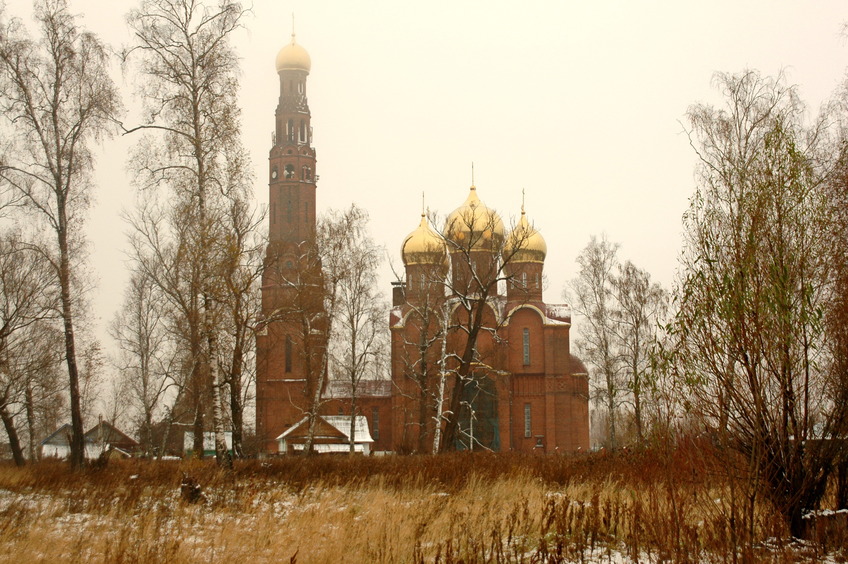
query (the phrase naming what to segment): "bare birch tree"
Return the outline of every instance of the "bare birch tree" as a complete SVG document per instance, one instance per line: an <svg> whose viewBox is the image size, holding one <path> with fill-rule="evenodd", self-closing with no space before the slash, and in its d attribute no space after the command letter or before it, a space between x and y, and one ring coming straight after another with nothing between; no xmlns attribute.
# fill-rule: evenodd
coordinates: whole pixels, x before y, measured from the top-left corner
<svg viewBox="0 0 848 564"><path fill-rule="evenodd" d="M177 384L174 375L177 357L172 336L167 329L168 313L168 303L160 288L144 270L138 270L131 275L130 283L125 293L125 302L110 327L110 333L117 343L120 350L116 363L131 401L138 413L138 426L141 446L146 456L152 456L154 451L153 428L156 416L162 408L161 402L168 389Z"/></svg>
<svg viewBox="0 0 848 564"><path fill-rule="evenodd" d="M42 325L55 318L55 312L58 304L54 274L50 264L37 249L20 241L18 235L10 232L0 235L0 416L8 437L14 461L19 466L24 465L25 459L15 415L26 407L27 392L38 377L37 369L49 370L44 361L57 361L62 351L49 348L43 349L37 347L49 344L38 337Z"/></svg>
<svg viewBox="0 0 848 564"><path fill-rule="evenodd" d="M452 375L452 382L447 409L436 415L445 423L440 438L439 452L456 450L460 422L466 415L472 420L475 416L472 406L464 398L467 386L485 384L481 378L494 376L485 356L496 351L484 351L482 335L486 335L487 346L498 344L497 332L506 320L501 309L501 288L511 279L510 266L515 255L523 249L531 232L526 230L513 229L509 238L505 236L503 222L494 211L489 209L477 198L476 188L472 187L469 197L464 205L448 217L442 234L451 262L451 275L445 280L448 304L446 337L450 343L446 347L447 358L442 359L443 371ZM489 372L488 376L475 374L475 366L482 372Z"/></svg>
<svg viewBox="0 0 848 564"><path fill-rule="evenodd" d="M618 409L625 398L626 386L622 378L623 365L617 334L618 313L615 297L614 283L618 266L618 244L610 243L604 235L600 240L594 236L576 259L580 269L578 276L569 285L574 297L574 310L582 317L580 337L576 344L583 358L595 368L596 377L593 381L594 398L606 408L609 428L608 435L609 448L615 449L618 445Z"/></svg>
<svg viewBox="0 0 848 564"><path fill-rule="evenodd" d="M14 134L12 147L7 148L0 162L0 177L39 222L52 232L56 239L43 251L54 269L61 302L60 310L65 334L65 355L68 372L72 429L70 462L73 469L80 469L84 465L83 424L80 402L80 379L75 328L80 290L74 280L83 242L81 227L90 198L93 160L91 146L111 131L111 124L120 107L119 96L109 76L106 50L96 36L80 28L64 0L43 0L35 3L35 16L40 32L38 40L30 38L20 21L15 19L0 22L0 108L7 125Z"/></svg>
<svg viewBox="0 0 848 564"><path fill-rule="evenodd" d="M124 52L124 60L135 60L141 79L140 94L145 104L144 124L127 131L146 130L149 136L135 156L132 166L144 176L142 182L148 186L167 186L174 194L176 207L181 209L176 221L192 226L185 234L186 250L191 253L190 294L181 298L192 338L192 386L195 400L194 449L199 456L203 451L204 413L207 408L202 398L210 395L217 460L221 466L232 466L225 443L222 390L223 380L219 374L218 345L222 287L220 266L225 257L220 222L225 205L223 196L246 183L243 151L240 142L240 117L236 101L238 60L230 44L231 35L240 27L245 12L238 2L222 2L211 6L199 0L143 0L139 8L130 12L128 20L136 44Z"/></svg>
<svg viewBox="0 0 848 564"><path fill-rule="evenodd" d="M228 194L224 226L224 251L221 271L222 285L222 344L221 359L224 382L228 385L233 448L235 457L244 457L244 413L255 379L255 332L261 312L260 292L259 288L263 269L263 252L264 242L259 235L259 227L265 216L256 212L244 190L234 187Z"/></svg>
<svg viewBox="0 0 848 564"><path fill-rule="evenodd" d="M638 268L629 260L619 267L619 271L613 280L614 295L617 306L615 313L617 325L617 334L624 371L625 382L632 399L637 438L637 443L642 444L644 439L644 404L646 392L651 391L653 376L650 372L652 348L668 307L668 294L656 283L652 283L648 272Z"/></svg>
<svg viewBox="0 0 848 564"><path fill-rule="evenodd" d="M337 296L333 318L333 333L330 338L330 354L335 376L349 386L351 414L349 441L350 453L355 451L355 422L361 380L369 375L374 380L379 374L380 362L385 356L387 329L384 323L384 316L387 306L377 290L377 270L382 258L382 250L367 234L367 213L355 204L343 212L331 214L326 221L341 226L336 232L340 239L341 247L324 262L325 279L337 280Z"/></svg>
<svg viewBox="0 0 848 564"><path fill-rule="evenodd" d="M417 408L415 413L404 412L404 435L399 441L405 451L421 453L438 452L439 448L442 422L444 381L446 374L441 370L442 360L446 355L444 348L444 337L446 333L445 300L444 280L447 270L446 257L442 246L442 259L436 264L425 264L419 273L423 278L416 280L407 280L404 292L404 305L410 309L402 325L408 329L400 332L402 340L396 354L407 377L414 383L413 390L407 392L400 386L396 387L395 393L406 394ZM417 435L408 436L408 428L417 429Z"/></svg>

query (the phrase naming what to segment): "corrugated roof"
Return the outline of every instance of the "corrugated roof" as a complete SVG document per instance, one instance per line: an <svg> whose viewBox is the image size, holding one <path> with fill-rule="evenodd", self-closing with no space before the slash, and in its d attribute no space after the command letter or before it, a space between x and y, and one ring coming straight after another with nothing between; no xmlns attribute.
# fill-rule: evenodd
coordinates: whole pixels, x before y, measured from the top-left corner
<svg viewBox="0 0 848 564"><path fill-rule="evenodd" d="M360 381L357 386L357 397L390 397L392 384L391 380L385 379L370 379ZM330 399L346 399L351 397L351 382L343 380L330 380L323 398Z"/></svg>

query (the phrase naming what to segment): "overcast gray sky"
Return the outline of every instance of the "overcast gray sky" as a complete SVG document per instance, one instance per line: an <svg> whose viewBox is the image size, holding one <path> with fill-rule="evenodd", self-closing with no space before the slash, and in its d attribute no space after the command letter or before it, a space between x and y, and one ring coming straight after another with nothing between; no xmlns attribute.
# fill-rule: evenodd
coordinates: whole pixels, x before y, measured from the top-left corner
<svg viewBox="0 0 848 564"><path fill-rule="evenodd" d="M713 72L755 68L769 75L784 69L813 114L844 80L848 50L841 32L848 10L844 1L593 2L551 1L324 1L256 0L244 30L233 37L243 68L241 91L244 142L254 162L258 203L267 203L267 159L278 92L274 62L277 51L290 40L292 12L296 14L297 40L313 57L308 89L317 156L319 210L356 203L370 212L372 233L398 267L400 243L418 225L422 191L430 209L445 215L465 201L473 162L480 199L500 212L506 224L520 213L522 187L526 192L526 213L548 242L546 301L559 303L565 282L576 275L575 258L592 234L605 234L622 245L621 252L668 288L672 285L681 236L681 218L693 189L694 156L681 124L688 106L698 101L721 102L711 85ZM124 284L126 239L120 211L133 205L133 193L123 167L132 138L110 141L98 163L99 188L88 226L93 251L92 268L101 280L92 300L102 329L121 303ZM136 1L70 0L73 11L86 15L82 23L115 47L130 41L123 16ZM7 0L7 14L29 17L30 2ZM133 108L132 84L116 70L115 78L126 91L125 106ZM384 289L388 292L391 274L384 269Z"/></svg>

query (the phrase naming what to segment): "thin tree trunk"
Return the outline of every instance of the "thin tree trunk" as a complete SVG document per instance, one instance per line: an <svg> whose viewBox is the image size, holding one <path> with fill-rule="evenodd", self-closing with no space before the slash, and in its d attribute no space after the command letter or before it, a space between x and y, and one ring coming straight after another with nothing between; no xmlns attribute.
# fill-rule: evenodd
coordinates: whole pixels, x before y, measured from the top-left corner
<svg viewBox="0 0 848 564"><path fill-rule="evenodd" d="M168 444L172 428L173 422L173 411L168 409L168 415L165 421L165 427L163 432L159 455L159 457L164 456L167 452Z"/></svg>
<svg viewBox="0 0 848 564"><path fill-rule="evenodd" d="M192 398L195 411L195 415L193 423L193 457L199 459L204 458L204 434L205 430L204 417L204 404L203 399L205 388L205 380L201 375L201 368L199 360L195 357L192 370Z"/></svg>
<svg viewBox="0 0 848 564"><path fill-rule="evenodd" d="M469 335L465 351L456 374L450 402L450 416L446 422L441 452L447 452L455 450L456 446L456 441L460 415L462 407L462 399L466 382L470 373L477 333L479 326L472 329Z"/></svg>
<svg viewBox="0 0 848 564"><path fill-rule="evenodd" d="M142 431L142 435L144 443L144 454L145 458L151 458L153 454L153 422L152 411L149 406L145 405L144 410L144 428Z"/></svg>
<svg viewBox="0 0 848 564"><path fill-rule="evenodd" d="M311 457L313 453L314 440L318 416L318 412L320 408L322 391L327 369L326 358L321 361L321 368L318 373L316 381L312 390L308 414L308 431L304 447L304 454ZM312 349L314 342L308 346L306 354L307 359L306 366L306 372L308 378L311 375L312 367L315 364L312 353ZM306 338L311 338L311 335Z"/></svg>
<svg viewBox="0 0 848 564"><path fill-rule="evenodd" d="M68 369L72 434L70 442L70 465L73 470L81 470L85 465L84 435L79 386L79 377L75 349L75 336L73 322L73 311L71 293L69 249L67 238L67 223L64 198L59 196L57 205L58 209L58 234L60 253L59 277L61 293L62 314L64 327L66 361Z"/></svg>
<svg viewBox="0 0 848 564"><path fill-rule="evenodd" d="M32 386L31 380L28 378L26 383L25 398L25 404L28 435L28 441L29 459L34 462L37 458L35 442L35 425L34 402Z"/></svg>
<svg viewBox="0 0 848 564"><path fill-rule="evenodd" d="M639 356L634 354L632 368L633 385L634 405L634 415L636 424L637 438L637 443L640 447L644 442L642 421L641 390L641 376L639 373L638 368Z"/></svg>
<svg viewBox="0 0 848 564"><path fill-rule="evenodd" d="M613 370L611 361L606 361L607 397L607 403L609 426L609 446L614 451L617 447L616 410L615 398L616 396L616 389Z"/></svg>
<svg viewBox="0 0 848 564"><path fill-rule="evenodd" d="M441 452L447 452L455 450L455 446L465 384L470 373L479 332L482 326L484 310L487 305L487 296L483 295L480 299L475 301L473 312L468 313L474 317L467 337L465 349L461 358L459 369L457 370L454 387L452 391L450 408L451 413L445 425L444 440L441 446Z"/></svg>
<svg viewBox="0 0 848 564"><path fill-rule="evenodd" d="M19 438L12 415L8 411L7 407L5 404L0 407L0 415L9 439L10 447L16 466L21 467L25 465L26 463L22 450Z"/></svg>
<svg viewBox="0 0 848 564"><path fill-rule="evenodd" d="M427 372L426 353L426 347L421 347L420 352L422 361L419 376L419 385L420 389L419 402L419 414L418 418L419 428L418 453L425 453L426 449L427 398L428 400Z"/></svg>
<svg viewBox="0 0 848 564"><path fill-rule="evenodd" d="M242 394L242 382L243 344L241 339L238 339L234 347L232 363L229 377L230 397L230 407L232 422L232 445L233 453L236 458L243 458L244 454L242 445L243 439L243 417Z"/></svg>
<svg viewBox="0 0 848 564"><path fill-rule="evenodd" d="M349 438L349 452L351 455L355 453L355 444L356 436L355 438L356 420L356 397L355 386L351 392L351 417L349 429L350 433Z"/></svg>
<svg viewBox="0 0 848 564"><path fill-rule="evenodd" d="M432 454L440 453L442 428L443 410L445 394L446 378L447 338L448 319L447 314L447 304L444 305L442 333L442 339L439 382L438 393L436 400L436 409L433 447Z"/></svg>
<svg viewBox="0 0 848 564"><path fill-rule="evenodd" d="M204 411L204 399L206 388L206 380L203 376L201 359L202 353L201 337L197 317L198 309L193 297L192 303L194 315L188 320L191 326L190 330L192 367L190 383L191 398L194 409L193 434L193 458L200 459L204 458L204 434L205 430Z"/></svg>
<svg viewBox="0 0 848 564"><path fill-rule="evenodd" d="M223 384L220 380L217 359L217 336L212 323L212 298L206 297L204 306L205 324L207 333L208 349L209 381L212 388L213 414L213 424L215 435L216 462L218 466L227 469L232 469L232 459L229 454L226 443L223 418L223 409L221 391Z"/></svg>

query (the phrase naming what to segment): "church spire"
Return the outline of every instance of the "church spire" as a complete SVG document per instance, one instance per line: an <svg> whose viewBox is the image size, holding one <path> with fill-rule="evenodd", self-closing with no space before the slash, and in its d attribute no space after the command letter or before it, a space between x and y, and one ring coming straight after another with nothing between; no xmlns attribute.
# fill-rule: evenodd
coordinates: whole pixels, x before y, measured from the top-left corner
<svg viewBox="0 0 848 564"><path fill-rule="evenodd" d="M306 50L295 41L294 14L292 14L292 41L281 49L276 58L276 67L279 78L279 97L275 115L275 134L270 156L270 195L269 199L270 225L271 242L282 241L298 244L309 239L315 233L316 158L312 143L311 115L306 94L308 76L311 69L311 60Z"/></svg>

